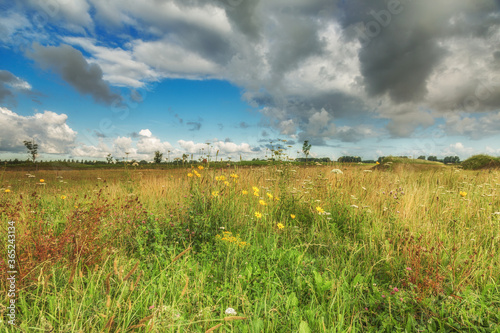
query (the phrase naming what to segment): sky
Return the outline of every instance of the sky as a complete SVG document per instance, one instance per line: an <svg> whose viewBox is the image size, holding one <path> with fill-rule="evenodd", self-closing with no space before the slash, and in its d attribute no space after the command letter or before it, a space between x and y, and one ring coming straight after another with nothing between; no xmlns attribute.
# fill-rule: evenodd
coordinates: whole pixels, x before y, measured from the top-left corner
<svg viewBox="0 0 500 333"><path fill-rule="evenodd" d="M269 157L269 150L281 146L291 158L303 157L302 144L306 139L312 144L311 156L336 159L344 155L360 156L364 159L375 159L381 156L459 156L462 160L476 154L500 155L500 0L141 0L0 0L0 159L29 158L22 141L33 140L39 144L39 159L104 160L109 153L116 159L153 160L154 152L159 151L169 160L188 153L196 159L207 154L233 160Z"/></svg>

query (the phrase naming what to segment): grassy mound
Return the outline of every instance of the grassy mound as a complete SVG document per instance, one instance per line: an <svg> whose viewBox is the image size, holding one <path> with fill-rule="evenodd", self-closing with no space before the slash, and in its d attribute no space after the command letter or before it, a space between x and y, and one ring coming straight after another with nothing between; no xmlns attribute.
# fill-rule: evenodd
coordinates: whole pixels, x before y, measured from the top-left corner
<svg viewBox="0 0 500 333"><path fill-rule="evenodd" d="M373 167L374 169L379 170L400 170L404 169L407 170L409 169L418 171L419 170L424 170L433 169L437 167L444 167L443 163L435 161L430 161L419 159L402 158L400 157L388 156L383 158L381 163Z"/></svg>
<svg viewBox="0 0 500 333"><path fill-rule="evenodd" d="M461 166L465 169L470 170L487 169L496 168L500 168L500 158L487 155L479 154L481 155L475 155L473 156L461 163Z"/></svg>

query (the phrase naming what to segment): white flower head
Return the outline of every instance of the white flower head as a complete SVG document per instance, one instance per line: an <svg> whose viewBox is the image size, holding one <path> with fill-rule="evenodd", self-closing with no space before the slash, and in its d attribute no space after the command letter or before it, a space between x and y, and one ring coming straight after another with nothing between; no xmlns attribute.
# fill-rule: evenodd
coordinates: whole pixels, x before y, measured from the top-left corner
<svg viewBox="0 0 500 333"><path fill-rule="evenodd" d="M231 315L236 315L237 313L234 309L229 307L229 309L228 307L225 311L226 314Z"/></svg>

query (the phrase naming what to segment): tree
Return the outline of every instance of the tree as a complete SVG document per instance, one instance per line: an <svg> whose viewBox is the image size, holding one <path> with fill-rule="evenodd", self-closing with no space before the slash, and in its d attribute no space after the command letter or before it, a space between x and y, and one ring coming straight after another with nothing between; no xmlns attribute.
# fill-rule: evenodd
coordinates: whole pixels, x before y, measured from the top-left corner
<svg viewBox="0 0 500 333"><path fill-rule="evenodd" d="M457 156L446 156L443 161L446 164L450 164L448 163L455 164L460 163L460 158Z"/></svg>
<svg viewBox="0 0 500 333"><path fill-rule="evenodd" d="M416 159L424 160L427 158L423 155L420 156Z"/></svg>
<svg viewBox="0 0 500 333"><path fill-rule="evenodd" d="M162 153L159 151L155 151L154 162L158 164L161 163L161 162L163 158L163 153Z"/></svg>
<svg viewBox="0 0 500 333"><path fill-rule="evenodd" d="M309 144L308 140L305 140L303 144L302 151L306 157L306 165L307 163L307 159L310 152L311 146L311 144Z"/></svg>
<svg viewBox="0 0 500 333"><path fill-rule="evenodd" d="M430 156L426 159L429 161L438 161L437 157L435 156Z"/></svg>
<svg viewBox="0 0 500 333"><path fill-rule="evenodd" d="M38 153L38 144L35 143L34 138L31 142L26 140L25 139L24 144L28 151L28 153L31 157L34 164Z"/></svg>
<svg viewBox="0 0 500 333"><path fill-rule="evenodd" d="M113 163L113 158L110 152L106 157L107 163L109 164Z"/></svg>

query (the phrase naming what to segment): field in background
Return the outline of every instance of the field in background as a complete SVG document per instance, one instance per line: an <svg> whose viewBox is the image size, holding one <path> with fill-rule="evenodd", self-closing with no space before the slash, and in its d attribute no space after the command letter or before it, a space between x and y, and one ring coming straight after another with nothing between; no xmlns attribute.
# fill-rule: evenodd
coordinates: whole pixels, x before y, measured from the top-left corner
<svg viewBox="0 0 500 333"><path fill-rule="evenodd" d="M90 332L208 332L274 332L459 331L497 332L500 328L500 196L500 170L465 171L449 166L427 167L371 167L366 165L301 167L278 163L274 166L224 169L204 168L161 170L99 170L22 172L6 171L0 174L1 258L0 281L2 322L0 329L6 328L7 282L6 277L7 221L16 221L16 243L19 265L17 311L17 322L22 331Z"/></svg>

